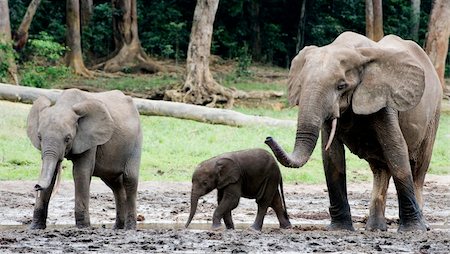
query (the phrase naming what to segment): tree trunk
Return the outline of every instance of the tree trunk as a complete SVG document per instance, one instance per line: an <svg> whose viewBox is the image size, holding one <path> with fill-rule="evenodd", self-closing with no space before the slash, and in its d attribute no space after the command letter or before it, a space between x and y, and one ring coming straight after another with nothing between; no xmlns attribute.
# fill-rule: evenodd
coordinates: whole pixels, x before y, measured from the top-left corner
<svg viewBox="0 0 450 254"><path fill-rule="evenodd" d="M262 48L261 47L261 36L260 15L260 1L258 0L251 0L249 9L250 15L250 19L252 35L252 56L255 61L261 61Z"/></svg>
<svg viewBox="0 0 450 254"><path fill-rule="evenodd" d="M0 0L0 81L4 81L9 83L13 83L18 85L17 71L17 67L15 62L13 48L12 49L11 31L9 13L9 8L7 0Z"/></svg>
<svg viewBox="0 0 450 254"><path fill-rule="evenodd" d="M21 23L14 35L14 48L17 50L21 50L25 45L27 41L28 37L28 31L32 21L35 13L41 1L42 0L32 0L29 5Z"/></svg>
<svg viewBox="0 0 450 254"><path fill-rule="evenodd" d="M304 40L305 22L306 21L305 14L305 5L307 0L302 0L300 15L300 17L297 34L296 55L304 46Z"/></svg>
<svg viewBox="0 0 450 254"><path fill-rule="evenodd" d="M92 76L91 72L85 67L82 56L81 42L80 27L80 4L79 0L66 0L66 7L67 33L67 45L69 50L66 54L66 62L67 66L71 67L76 74L88 77Z"/></svg>
<svg viewBox="0 0 450 254"><path fill-rule="evenodd" d="M411 37L414 41L418 42L419 37L418 36L420 21L420 8L421 0L411 0Z"/></svg>
<svg viewBox="0 0 450 254"><path fill-rule="evenodd" d="M371 39L375 41L378 41L382 39L384 35L383 28L383 23L382 4L382 0L366 0L366 5L365 9L366 17L366 36Z"/></svg>
<svg viewBox="0 0 450 254"><path fill-rule="evenodd" d="M166 91L166 96L172 100L191 104L202 105L213 107L218 103L225 103L225 108L232 108L234 101L234 97L233 93L230 89L223 87L214 80L209 68L209 61L213 27L215 16L218 6L219 0L197 0L194 15L187 55L187 65L186 69L187 73L184 85L181 91L172 90Z"/></svg>
<svg viewBox="0 0 450 254"><path fill-rule="evenodd" d="M445 65L446 59L448 52L449 38L450 34L450 0L436 0L434 2L428 26L428 31L426 40L425 45L425 52L427 53L437 72L444 92L450 92L446 88L444 76L445 74Z"/></svg>
<svg viewBox="0 0 450 254"><path fill-rule="evenodd" d="M373 40L374 37L373 18L374 17L373 6L372 0L366 0L365 3L365 8L366 26L366 36L371 39Z"/></svg>
<svg viewBox="0 0 450 254"><path fill-rule="evenodd" d="M149 115L166 116L197 121L206 123L230 125L235 126L262 125L284 127L292 127L296 125L296 122L292 120L282 120L266 117L248 115L235 111L224 109L211 108L181 103L165 101L152 100L133 98L134 103L136 107L141 115ZM31 87L9 85L0 83L0 100L5 100L15 102L29 103L30 104L40 96L43 95L47 97L54 103L62 91L57 89L43 89Z"/></svg>
<svg viewBox="0 0 450 254"><path fill-rule="evenodd" d="M80 9L81 23L81 27L82 27L86 26L89 22L93 12L93 0L80 0L81 7Z"/></svg>
<svg viewBox="0 0 450 254"><path fill-rule="evenodd" d="M138 29L136 0L112 0L113 10L113 25L115 46L115 50L109 58L109 60L95 66L94 68L100 68L107 72L118 72L120 71L136 73L155 73L162 70L164 68L149 58L142 48L138 34Z"/></svg>

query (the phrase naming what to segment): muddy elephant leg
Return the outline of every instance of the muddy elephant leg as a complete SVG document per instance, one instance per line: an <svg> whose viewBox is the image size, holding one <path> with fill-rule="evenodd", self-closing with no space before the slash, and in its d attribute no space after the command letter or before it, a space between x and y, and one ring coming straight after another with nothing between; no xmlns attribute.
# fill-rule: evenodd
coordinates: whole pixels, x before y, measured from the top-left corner
<svg viewBox="0 0 450 254"><path fill-rule="evenodd" d="M30 229L45 229L46 227L46 222L48 214L48 210L49 202L54 186L57 177L56 170L55 173L49 186L46 190L43 190L36 193L35 208L34 206L33 218L32 222L30 226Z"/></svg>
<svg viewBox="0 0 450 254"><path fill-rule="evenodd" d="M137 217L137 209L136 204L138 187L139 173L140 164L141 158L141 146L142 145L138 144L135 149L134 156L130 158L128 162L124 171L123 178L123 183L125 188L126 196L126 206L125 225L125 229L136 229Z"/></svg>
<svg viewBox="0 0 450 254"><path fill-rule="evenodd" d="M322 157L330 202L329 212L331 217L331 222L327 229L330 230L354 230L352 222L350 208L347 197L346 178L345 149L340 139L335 138L332 143L329 149L325 151L325 147L327 142L327 138L322 138ZM322 137L329 137L330 133L330 127L325 124L322 130Z"/></svg>
<svg viewBox="0 0 450 254"><path fill-rule="evenodd" d="M125 189L123 183L123 177L121 176L114 179L108 179L102 178L106 185L110 187L113 192L115 200L116 210L116 218L115 222L114 229L123 229L125 225L125 221L126 207L125 208L126 200L126 194Z"/></svg>
<svg viewBox="0 0 450 254"><path fill-rule="evenodd" d="M279 192L277 191L275 194L271 204L271 206L274 210L278 219L280 226L280 228L284 229L288 228L292 228L292 226L290 222L285 209L283 206L282 200Z"/></svg>
<svg viewBox="0 0 450 254"><path fill-rule="evenodd" d="M387 165L383 165L379 163L375 162L369 162L370 166L373 172L374 179L373 180L373 186L370 205L369 212L369 217L366 226L366 230L378 230L385 231L387 230L387 226L385 217L386 199L387 190L389 185L389 181L391 176L388 169Z"/></svg>
<svg viewBox="0 0 450 254"><path fill-rule="evenodd" d="M227 213L225 213L223 218L224 220L225 225L227 229L234 229L234 224L232 218L231 210ZM218 196L217 197L218 204L220 204L221 200L222 200L224 191L222 190L218 190L217 193Z"/></svg>
<svg viewBox="0 0 450 254"><path fill-rule="evenodd" d="M399 211L400 223L398 231L426 230L426 226L415 195L415 189L409 159L407 144L402 134L398 121L398 114L393 110L386 108L384 108L377 113L374 125L379 143L382 145L383 153L388 165L396 187L399 205Z"/></svg>
<svg viewBox="0 0 450 254"><path fill-rule="evenodd" d="M216 229L220 228L221 224L221 219L225 217L225 215L230 214L231 216L231 211L238 206L240 197L241 196L231 192L223 191L223 196L213 214L213 224L211 228Z"/></svg>
<svg viewBox="0 0 450 254"><path fill-rule="evenodd" d="M90 225L89 207L90 189L91 176L92 176L94 170L96 149L91 149L82 154L79 158L73 160L73 173L75 189L75 214L76 226L79 228L89 227Z"/></svg>
<svg viewBox="0 0 450 254"><path fill-rule="evenodd" d="M269 206L265 205L258 204L258 208L256 217L254 223L249 227L252 229L257 231L261 231L265 215L266 215L268 207Z"/></svg>

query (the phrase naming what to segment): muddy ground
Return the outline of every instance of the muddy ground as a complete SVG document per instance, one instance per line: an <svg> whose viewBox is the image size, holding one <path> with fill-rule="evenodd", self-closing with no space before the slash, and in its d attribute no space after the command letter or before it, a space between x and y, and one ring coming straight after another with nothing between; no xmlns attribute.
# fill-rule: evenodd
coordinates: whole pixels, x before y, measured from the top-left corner
<svg viewBox="0 0 450 254"><path fill-rule="evenodd" d="M262 233L257 233L247 229L255 217L256 205L253 200L241 199L240 205L232 212L237 230L209 231L216 198L214 192L201 199L197 213L189 229L184 229L184 224L188 216L189 208L190 183L176 183L142 182L139 187L138 202L138 216L141 220L136 231L112 230L115 214L112 192L101 181L93 180L91 188L90 216L93 227L88 229L77 229L74 225L74 199L73 182L63 182L59 191L51 201L47 229L31 231L26 229L31 221L34 201L33 182L27 181L0 181L0 253L73 253L94 252L100 253L189 252L305 252L400 253L450 253L450 176L435 176L429 175L426 182L424 215L431 227L429 232L397 233L398 204L392 182L389 192L386 214L389 222L389 230L385 232L368 232L363 229L368 211L371 183L350 184L347 188L356 232L329 232L324 230L329 220L328 209L328 196L325 185L285 185L285 191L288 213L295 228L281 231L277 226L277 220L272 210L268 212Z"/></svg>

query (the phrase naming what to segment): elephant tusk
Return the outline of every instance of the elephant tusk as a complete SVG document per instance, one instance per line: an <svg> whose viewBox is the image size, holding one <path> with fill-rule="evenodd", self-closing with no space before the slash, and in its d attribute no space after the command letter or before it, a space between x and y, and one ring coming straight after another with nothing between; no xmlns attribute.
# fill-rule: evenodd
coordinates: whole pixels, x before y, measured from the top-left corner
<svg viewBox="0 0 450 254"><path fill-rule="evenodd" d="M337 118L334 118L332 121L332 127L329 138L328 137L328 141L325 148L325 151L327 151L331 145L332 142L335 135L337 123Z"/></svg>

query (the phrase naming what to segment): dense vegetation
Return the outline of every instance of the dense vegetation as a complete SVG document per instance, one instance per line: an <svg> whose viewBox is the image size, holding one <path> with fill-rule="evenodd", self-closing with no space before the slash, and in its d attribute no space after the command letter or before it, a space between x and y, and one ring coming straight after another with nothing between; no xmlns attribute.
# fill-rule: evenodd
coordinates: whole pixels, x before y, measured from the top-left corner
<svg viewBox="0 0 450 254"><path fill-rule="evenodd" d="M301 5L301 1L291 0L267 0L263 1L245 0L228 0L220 2L214 26L212 53L226 59L236 59L244 61L250 57L261 62L286 67L295 54ZM189 37L196 0L160 0L146 1L138 0L139 29L142 45L150 55L161 58L184 59L189 41ZM343 31L350 30L365 34L365 0L318 0L316 1L307 1L305 15L304 45L323 45L329 43ZM110 1L100 0L95 3L91 21L84 29L82 35L83 51L88 64L108 55L113 49L111 18L114 14L112 10ZM65 38L65 1L42 0L30 30L31 38L50 40L64 46ZM410 38L410 20L411 10L409 1L393 0L384 0L383 4L384 28L385 34L393 33L405 38ZM30 0L16 0L10 1L11 23L13 31L18 27ZM422 0L421 5L421 16L418 43L423 46L432 0ZM27 60L28 51L21 53L21 60ZM259 40L255 32L255 27L259 27ZM41 32L46 32L45 37ZM259 51L254 47L260 47Z"/></svg>

